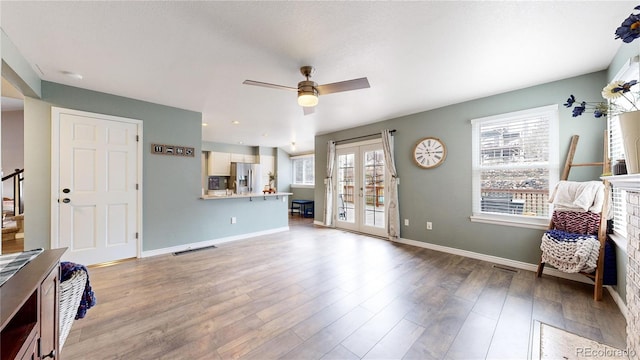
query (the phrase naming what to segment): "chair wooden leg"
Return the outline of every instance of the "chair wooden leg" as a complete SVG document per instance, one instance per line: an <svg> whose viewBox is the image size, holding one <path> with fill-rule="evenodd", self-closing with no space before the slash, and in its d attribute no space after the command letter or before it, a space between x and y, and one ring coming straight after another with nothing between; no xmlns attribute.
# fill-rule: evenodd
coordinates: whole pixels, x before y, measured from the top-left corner
<svg viewBox="0 0 640 360"><path fill-rule="evenodd" d="M536 274L538 278L541 277L544 269L545 264L541 259L538 266Z"/></svg>
<svg viewBox="0 0 640 360"><path fill-rule="evenodd" d="M603 286L604 264L604 257L605 249L606 235L602 235L605 237L605 240L601 241L601 245L599 253L599 257L597 263L594 280L595 284L594 285L594 300L599 302L602 298L603 294Z"/></svg>
<svg viewBox="0 0 640 360"><path fill-rule="evenodd" d="M597 269L596 272L594 288L594 300L596 301L600 301L602 300L603 292L603 276L602 274L603 270Z"/></svg>

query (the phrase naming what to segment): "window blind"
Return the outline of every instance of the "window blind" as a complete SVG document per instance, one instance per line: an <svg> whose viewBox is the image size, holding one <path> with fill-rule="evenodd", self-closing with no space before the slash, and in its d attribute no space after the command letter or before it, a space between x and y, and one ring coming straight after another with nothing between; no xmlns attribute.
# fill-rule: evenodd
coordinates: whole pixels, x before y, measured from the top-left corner
<svg viewBox="0 0 640 360"><path fill-rule="evenodd" d="M492 214L549 218L548 198L551 178L557 177L557 171L551 171L557 161L551 159L551 147L552 138L550 129L556 121L558 111L551 111L548 107L481 119L472 120L474 141L474 214Z"/></svg>
<svg viewBox="0 0 640 360"><path fill-rule="evenodd" d="M626 191L613 187L612 192L612 204L611 208L613 215L613 228L614 232L623 237L627 237L627 230L626 195ZM609 139L609 155L613 165L618 159L624 159L624 151L618 117L618 113L610 113L607 120ZM629 81L634 79L638 79L639 71L637 59L631 59L616 76L614 80L620 80ZM635 110L629 101L623 98L619 98L609 101L613 104L609 108L617 108L626 111L630 111ZM637 93L637 86L632 90ZM632 97L627 98L632 99Z"/></svg>

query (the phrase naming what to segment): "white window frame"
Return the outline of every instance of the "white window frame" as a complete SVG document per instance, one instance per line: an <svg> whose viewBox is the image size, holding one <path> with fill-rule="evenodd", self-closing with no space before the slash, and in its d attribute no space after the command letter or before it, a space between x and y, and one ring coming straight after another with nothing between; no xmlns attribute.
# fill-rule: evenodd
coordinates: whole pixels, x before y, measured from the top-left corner
<svg viewBox="0 0 640 360"><path fill-rule="evenodd" d="M306 155L293 156L290 158L292 162L291 167L292 175L292 179L291 188L315 188L315 154L308 154ZM314 162L312 167L314 174L313 173L314 184L302 183L296 183L295 170L295 161L303 161L306 159L310 159ZM303 179L306 178L303 173ZM304 172L304 166L303 169Z"/></svg>
<svg viewBox="0 0 640 360"><path fill-rule="evenodd" d="M551 105L471 120L472 128L472 213L469 219L473 222L538 229L547 230L552 211L550 207L547 217L489 213L481 211L481 180L480 151L480 125L492 122L505 122L538 116L544 116L549 118L549 160L546 165L549 169L549 194L559 181L559 131L558 104Z"/></svg>
<svg viewBox="0 0 640 360"><path fill-rule="evenodd" d="M626 252L627 242L627 233L626 229L627 225L626 200L626 191L613 187L611 208L612 212L614 225L613 232L610 237L622 250ZM619 122L617 114L609 114L607 121L607 128L609 139L609 155L612 161L612 166L619 157L623 151L622 139L620 135ZM611 81L618 80L629 81L640 77L639 57L635 56L626 62L626 63L614 77ZM621 99L620 106L627 106L627 102ZM638 91L636 87L632 91Z"/></svg>

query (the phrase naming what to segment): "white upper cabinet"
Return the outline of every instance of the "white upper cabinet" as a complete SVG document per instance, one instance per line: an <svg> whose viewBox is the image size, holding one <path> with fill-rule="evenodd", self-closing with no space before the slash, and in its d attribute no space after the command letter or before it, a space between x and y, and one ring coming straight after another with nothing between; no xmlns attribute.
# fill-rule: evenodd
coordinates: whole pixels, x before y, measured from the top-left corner
<svg viewBox="0 0 640 360"><path fill-rule="evenodd" d="M230 153L231 160L229 161L233 162L252 163L256 163L256 157L255 155L243 154L238 154L232 153L231 155Z"/></svg>
<svg viewBox="0 0 640 360"><path fill-rule="evenodd" d="M208 161L208 176L230 176L230 164L232 160L231 154L227 153L215 152L209 152Z"/></svg>

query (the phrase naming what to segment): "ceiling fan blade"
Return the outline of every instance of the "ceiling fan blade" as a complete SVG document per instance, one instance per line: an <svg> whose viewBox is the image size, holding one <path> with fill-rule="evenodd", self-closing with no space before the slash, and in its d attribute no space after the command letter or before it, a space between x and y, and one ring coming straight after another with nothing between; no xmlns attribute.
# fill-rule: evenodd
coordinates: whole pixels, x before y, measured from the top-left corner
<svg viewBox="0 0 640 360"><path fill-rule="evenodd" d="M315 107L301 107L303 108L303 112L305 116L308 115L314 114L315 112Z"/></svg>
<svg viewBox="0 0 640 360"><path fill-rule="evenodd" d="M323 85L319 85L317 88L320 95L324 95L339 92L349 91L358 89L369 88L370 86L368 79L365 77L361 78L327 84Z"/></svg>
<svg viewBox="0 0 640 360"><path fill-rule="evenodd" d="M250 85L265 87L278 89L287 90L297 91L298 89L296 88L280 85L263 82L256 81L250 80L247 80L243 81L243 84Z"/></svg>

